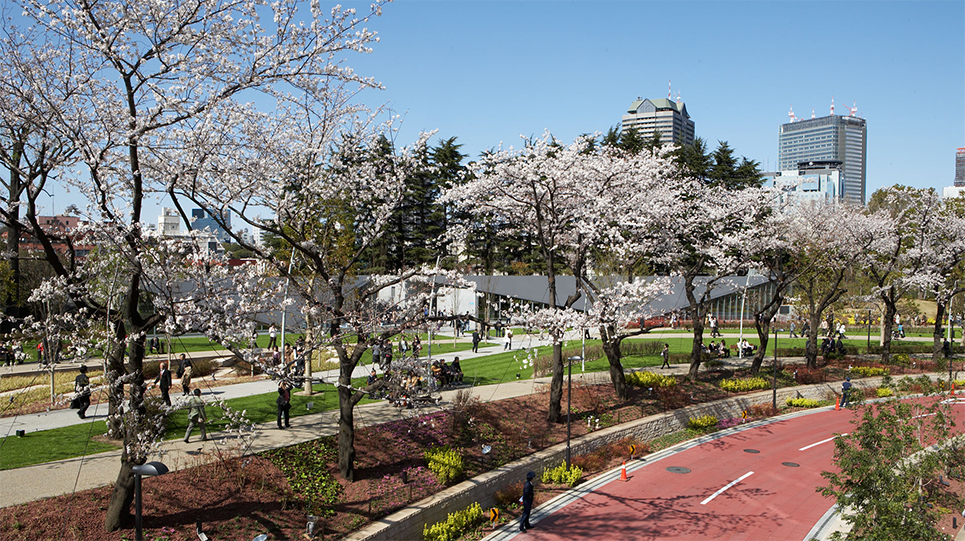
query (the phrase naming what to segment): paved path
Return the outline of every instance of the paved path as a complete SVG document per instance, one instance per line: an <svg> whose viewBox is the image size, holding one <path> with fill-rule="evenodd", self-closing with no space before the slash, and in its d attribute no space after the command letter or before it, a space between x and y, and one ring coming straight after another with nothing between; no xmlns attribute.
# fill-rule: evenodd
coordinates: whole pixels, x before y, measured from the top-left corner
<svg viewBox="0 0 965 541"><path fill-rule="evenodd" d="M729 539L734 541L827 539L830 533L845 526L830 510L834 502L816 492L815 488L826 483L819 473L833 468L833 434L849 432L856 411L823 408L783 416L774 420L757 423L751 428L726 431L670 448L627 465L629 481L621 483L619 468L534 509L533 530L519 535L516 522L487 537L487 541L503 541L516 538L549 541L594 539L667 540ZM960 426L965 419L965 398L959 398L952 408Z"/></svg>

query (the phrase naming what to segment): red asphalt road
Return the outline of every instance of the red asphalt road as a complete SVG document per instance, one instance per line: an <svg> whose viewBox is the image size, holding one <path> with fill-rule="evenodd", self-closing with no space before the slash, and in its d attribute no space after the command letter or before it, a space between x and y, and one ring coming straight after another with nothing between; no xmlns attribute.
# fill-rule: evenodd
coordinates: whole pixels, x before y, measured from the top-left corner
<svg viewBox="0 0 965 541"><path fill-rule="evenodd" d="M855 411L830 410L776 422L711 441L647 465L630 473L628 482L613 481L540 520L535 528L516 539L551 540L598 539L651 540L802 540L834 503L814 490L825 483L819 473L831 469L834 447L833 434L850 432ZM959 430L965 418L964 401L953 406ZM667 472L668 467L690 468L691 472L684 474ZM711 499L713 495L732 483L730 487Z"/></svg>

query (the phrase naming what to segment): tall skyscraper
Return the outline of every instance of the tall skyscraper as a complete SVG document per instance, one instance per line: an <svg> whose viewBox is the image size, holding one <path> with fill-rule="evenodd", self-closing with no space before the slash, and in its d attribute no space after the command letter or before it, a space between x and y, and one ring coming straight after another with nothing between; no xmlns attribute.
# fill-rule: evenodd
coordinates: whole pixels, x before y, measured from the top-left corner
<svg viewBox="0 0 965 541"><path fill-rule="evenodd" d="M651 139L655 133L659 133L662 143L673 142L682 145L688 145L693 144L695 136L694 122L691 120L684 104L678 97L677 102L666 98L652 99L637 99L632 102L626 114L622 116L621 133L634 128L640 136L646 139Z"/></svg>
<svg viewBox="0 0 965 541"><path fill-rule="evenodd" d="M958 148L956 154L955 178L954 183L954 187L965 187L965 148Z"/></svg>
<svg viewBox="0 0 965 541"><path fill-rule="evenodd" d="M790 112L791 122L781 125L779 135L779 169L783 171L798 169L812 162L825 162L835 160L842 162L841 191L838 196L841 200L864 205L866 190L867 129L865 119L856 116L856 108L851 108L848 116L834 115L833 100L830 116L803 120L795 117Z"/></svg>

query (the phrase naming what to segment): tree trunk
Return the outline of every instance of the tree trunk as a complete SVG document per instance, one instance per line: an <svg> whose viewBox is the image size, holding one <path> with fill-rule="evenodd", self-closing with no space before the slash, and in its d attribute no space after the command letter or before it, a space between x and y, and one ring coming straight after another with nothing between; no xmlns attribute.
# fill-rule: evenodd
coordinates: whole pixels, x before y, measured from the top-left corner
<svg viewBox="0 0 965 541"><path fill-rule="evenodd" d="M339 474L347 481L354 482L354 466L356 455L354 444L354 405L352 401L351 390L340 378L340 385L338 389L339 403L338 461Z"/></svg>
<svg viewBox="0 0 965 541"><path fill-rule="evenodd" d="M107 531L115 531L130 522L131 513L130 509L134 498L134 476L132 470L133 466L144 462L143 458L130 454L130 450L142 444L138 440L145 426L146 409L143 404L146 389L143 376L144 336L140 328L132 328L132 336L140 336L139 340L132 341L130 348L130 363L133 369L134 378L129 386L130 394L127 414L130 420L124 434L124 447L121 458L121 467L110 498L105 518L105 527Z"/></svg>
<svg viewBox="0 0 965 541"><path fill-rule="evenodd" d="M933 331L933 360L937 362L943 357L943 327L942 322L944 317L946 306L944 302L936 302L936 316Z"/></svg>
<svg viewBox="0 0 965 541"><path fill-rule="evenodd" d="M684 285L684 289L690 308L694 335L692 345L691 358L691 362L688 375L691 380L695 382L702 359L703 346L702 341L702 333L704 328L703 317L702 304L697 301L694 291L695 287L693 282L694 276L689 274L685 276Z"/></svg>
<svg viewBox="0 0 965 541"><path fill-rule="evenodd" d="M882 293L881 297L885 305L885 313L882 321L883 325L881 363L885 364L890 364L890 348L892 340L892 333L895 316L897 312L897 308L894 296L894 288L889 288L888 293Z"/></svg>
<svg viewBox="0 0 965 541"><path fill-rule="evenodd" d="M120 440L124 438L122 415L124 408L125 386L120 380L126 373L124 362L125 353L124 330L123 322L117 321L112 323L114 326L112 344L113 349L109 352L106 378L108 385L108 416L107 420L108 436L112 439Z"/></svg>
<svg viewBox="0 0 965 541"><path fill-rule="evenodd" d="M817 341L819 337L820 327L820 321L821 313L812 311L810 319L810 327L805 350L806 366L812 369L817 368L817 354L818 350Z"/></svg>
<svg viewBox="0 0 965 541"><path fill-rule="evenodd" d="M564 366L562 356L562 343L553 343L552 370L552 377L550 391L550 401L548 415L548 421L552 423L562 422L566 419L561 413L561 406L563 391L563 378Z"/></svg>
<svg viewBox="0 0 965 541"><path fill-rule="evenodd" d="M751 372L754 376L758 374L764 359L769 341L769 335L771 318L756 318L755 325L760 343L759 348L752 362Z"/></svg>
<svg viewBox="0 0 965 541"><path fill-rule="evenodd" d="M624 400L629 398L629 394L624 369L621 362L622 355L620 349L622 339L616 336L616 330L613 325L608 325L601 329L602 348L608 360L610 377L617 397Z"/></svg>
<svg viewBox="0 0 965 541"><path fill-rule="evenodd" d="M105 519L105 530L110 531L115 531L130 523L131 515L130 509L134 499L134 476L132 470L135 463L122 459L120 470L110 497Z"/></svg>

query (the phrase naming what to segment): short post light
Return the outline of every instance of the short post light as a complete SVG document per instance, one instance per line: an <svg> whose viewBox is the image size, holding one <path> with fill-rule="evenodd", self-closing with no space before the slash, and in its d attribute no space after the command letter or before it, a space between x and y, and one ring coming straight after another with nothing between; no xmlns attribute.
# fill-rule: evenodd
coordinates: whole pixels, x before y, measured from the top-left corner
<svg viewBox="0 0 965 541"><path fill-rule="evenodd" d="M142 498L141 481L142 477L151 477L166 474L169 470L167 466L160 462L154 461L140 465L136 465L132 468L135 478L135 541L143 541L142 524Z"/></svg>

